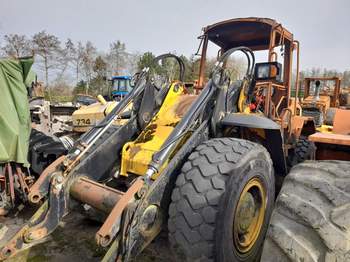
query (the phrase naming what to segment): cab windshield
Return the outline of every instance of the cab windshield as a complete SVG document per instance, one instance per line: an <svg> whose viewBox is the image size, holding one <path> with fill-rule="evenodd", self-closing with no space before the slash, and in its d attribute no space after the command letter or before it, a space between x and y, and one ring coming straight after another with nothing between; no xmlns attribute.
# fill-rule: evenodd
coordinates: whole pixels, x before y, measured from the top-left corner
<svg viewBox="0 0 350 262"><path fill-rule="evenodd" d="M333 95L335 87L334 82L330 81L321 81L320 85L320 89L319 93L320 95L331 96ZM316 81L312 81L311 85L310 86L310 95L315 96L316 94Z"/></svg>
<svg viewBox="0 0 350 262"><path fill-rule="evenodd" d="M120 92L130 92L132 88L130 84L130 80L128 79L114 79L113 82L113 91Z"/></svg>

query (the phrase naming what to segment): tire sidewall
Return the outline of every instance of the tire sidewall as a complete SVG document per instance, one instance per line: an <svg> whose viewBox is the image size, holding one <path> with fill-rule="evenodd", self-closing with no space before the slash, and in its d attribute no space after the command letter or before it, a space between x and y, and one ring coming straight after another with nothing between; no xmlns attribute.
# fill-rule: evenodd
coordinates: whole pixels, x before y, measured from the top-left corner
<svg viewBox="0 0 350 262"><path fill-rule="evenodd" d="M256 156L246 160L243 158L241 161L242 165L238 168L232 170L226 186L225 192L221 200L217 223L216 243L217 257L217 261L252 261L260 256L262 244L268 227L268 223L273 209L274 193L274 178L271 165L266 159L260 156ZM241 256L234 246L233 233L233 224L234 216L241 193L246 184L253 178L258 177L266 190L267 201L266 206L266 211L261 231L254 245L249 252Z"/></svg>

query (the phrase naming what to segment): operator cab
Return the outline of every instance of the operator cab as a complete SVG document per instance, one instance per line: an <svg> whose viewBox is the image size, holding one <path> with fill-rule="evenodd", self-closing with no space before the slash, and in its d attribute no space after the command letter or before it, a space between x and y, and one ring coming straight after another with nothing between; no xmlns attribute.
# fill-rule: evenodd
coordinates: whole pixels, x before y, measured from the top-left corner
<svg viewBox="0 0 350 262"><path fill-rule="evenodd" d="M292 69L292 59L293 49L299 45L293 39L293 35L274 20L265 18L239 18L221 22L208 26L203 29L203 35L199 37L202 41L202 60L205 60L209 41L219 47L218 56L231 48L243 46L251 49L254 53L255 57L260 57L265 56L261 62L255 64L255 79L254 98L250 108L252 112L260 112L272 119L280 120L283 109L288 107L291 103L290 95L291 85L290 73ZM204 86L205 79L206 63L201 60L200 75L198 85L199 89ZM233 78L233 85L237 85L242 88L244 81L238 82Z"/></svg>
<svg viewBox="0 0 350 262"><path fill-rule="evenodd" d="M131 76L113 76L111 80L112 84L111 95L113 99L114 100L119 101L125 97L132 89L131 80Z"/></svg>
<svg viewBox="0 0 350 262"><path fill-rule="evenodd" d="M334 76L336 77L308 77L304 79L304 101L312 101L327 100L328 107L335 107L339 106L340 94L340 90L341 78Z"/></svg>

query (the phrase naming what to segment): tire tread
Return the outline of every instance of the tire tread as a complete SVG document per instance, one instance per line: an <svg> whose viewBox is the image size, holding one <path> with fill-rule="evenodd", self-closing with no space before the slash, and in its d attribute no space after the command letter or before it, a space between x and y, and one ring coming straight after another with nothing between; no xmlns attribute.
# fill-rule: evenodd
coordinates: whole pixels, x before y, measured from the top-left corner
<svg viewBox="0 0 350 262"><path fill-rule="evenodd" d="M340 161L310 161L298 165L294 167L286 178L276 202L265 242L261 262L270 261L271 256L278 255L281 260L276 261L319 261L345 261L350 255L350 162Z"/></svg>
<svg viewBox="0 0 350 262"><path fill-rule="evenodd" d="M169 237L170 242L179 257L185 257L192 261L215 261L213 249L215 245L215 225L217 216L219 212L219 202L225 190L228 177L228 171L241 162L244 154L257 148L262 149L268 155L267 151L260 145L252 142L233 138L221 138L206 141L195 149L188 158L188 160L184 165L177 179L176 186L173 191L172 202L169 207L169 217L168 221ZM186 231L197 232L200 238L189 239L187 235ZM193 199L198 199L197 205L193 205ZM179 220L185 222L182 224L178 224ZM269 156L266 157L271 162Z"/></svg>

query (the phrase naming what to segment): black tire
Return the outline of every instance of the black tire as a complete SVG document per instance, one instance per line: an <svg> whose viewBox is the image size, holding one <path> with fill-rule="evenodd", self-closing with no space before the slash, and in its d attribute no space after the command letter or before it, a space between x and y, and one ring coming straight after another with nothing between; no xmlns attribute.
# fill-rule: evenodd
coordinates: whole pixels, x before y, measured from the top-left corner
<svg viewBox="0 0 350 262"><path fill-rule="evenodd" d="M306 137L301 136L296 144L293 154L291 155L291 159L289 162L289 166L290 168L297 164L304 162L305 160L309 160L311 159L314 152L315 147L313 143L314 142L309 141Z"/></svg>
<svg viewBox="0 0 350 262"><path fill-rule="evenodd" d="M30 169L32 174L37 176L41 174L45 168L51 164L55 160L62 155L67 154L68 148L58 137L52 136L52 137L47 135L42 132L35 129L32 129L31 131L28 152L28 160L31 166Z"/></svg>
<svg viewBox="0 0 350 262"><path fill-rule="evenodd" d="M274 178L272 162L266 149L260 145L249 141L231 138L219 138L206 141L192 152L177 178L176 185L172 193L172 203L170 204L168 226L170 243L180 261L253 261L259 258L274 200ZM250 250L244 254L240 253L234 243L233 230L233 224L234 216L241 193L246 184L257 178L261 183L266 193L266 206L260 229L260 233L252 244Z"/></svg>
<svg viewBox="0 0 350 262"><path fill-rule="evenodd" d="M350 162L338 161L315 161L297 165L286 178L276 202L268 232L264 245L261 262L274 261L306 261L345 261L350 261Z"/></svg>

